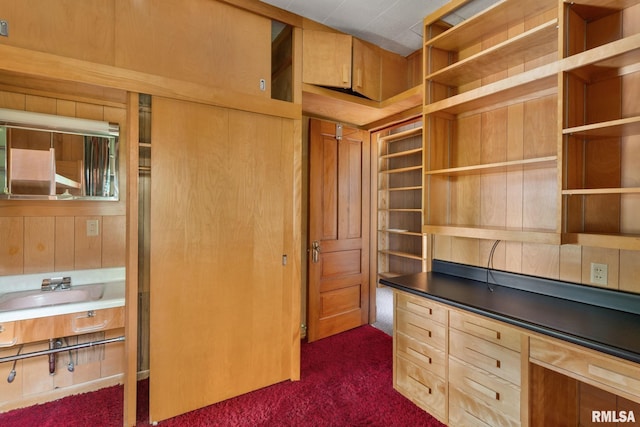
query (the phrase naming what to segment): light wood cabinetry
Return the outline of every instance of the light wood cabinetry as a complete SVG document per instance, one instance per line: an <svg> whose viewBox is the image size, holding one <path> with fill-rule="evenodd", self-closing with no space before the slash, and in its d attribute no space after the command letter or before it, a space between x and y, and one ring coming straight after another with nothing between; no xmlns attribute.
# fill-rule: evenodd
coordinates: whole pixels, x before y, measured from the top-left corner
<svg viewBox="0 0 640 427"><path fill-rule="evenodd" d="M521 333L505 324L457 311L451 309L450 314L449 351L449 423L453 425L498 425L502 426L521 425L520 405L521 379Z"/></svg>
<svg viewBox="0 0 640 427"><path fill-rule="evenodd" d="M378 147L378 191L377 214L378 274L381 278L424 271L426 267L426 241L421 229L422 211L422 128L420 122L413 123L375 134Z"/></svg>
<svg viewBox="0 0 640 427"><path fill-rule="evenodd" d="M598 1L586 0L564 5L566 21L564 55L567 59L567 66L562 75L564 96L563 139L563 206L565 211L563 229L565 242L611 248L640 249L640 224L637 213L640 203L640 172L637 165L640 154L640 105L637 94L640 87L640 1Z"/></svg>
<svg viewBox="0 0 640 427"><path fill-rule="evenodd" d="M348 35L334 32L315 29L304 29L303 34L303 74L302 81L307 84L344 89L349 89L371 100L380 101L387 99L409 88L408 69L408 63L407 59L399 55L384 50L377 46Z"/></svg>
<svg viewBox="0 0 640 427"><path fill-rule="evenodd" d="M446 423L447 391L447 369L448 311L446 307L432 301L399 292L394 292L395 313L394 320L394 387L401 393L422 408L442 421Z"/></svg>
<svg viewBox="0 0 640 427"><path fill-rule="evenodd" d="M557 56L557 2L553 0L537 1L499 2L485 12L451 28L443 25L438 16L425 18L425 99L424 111L425 141L425 203L424 232L444 235L552 243L559 243L560 223L557 182L558 137L557 126L557 66L554 61ZM548 208L542 212L537 208L543 205Z"/></svg>
<svg viewBox="0 0 640 427"><path fill-rule="evenodd" d="M503 323L461 311L436 302L395 290L394 295L395 314L394 321L394 386L398 391L444 423L451 425L485 425L518 426L526 423L527 411L521 411L522 388L528 386L522 371L523 359L527 358L527 353L522 351L523 336L520 331Z"/></svg>

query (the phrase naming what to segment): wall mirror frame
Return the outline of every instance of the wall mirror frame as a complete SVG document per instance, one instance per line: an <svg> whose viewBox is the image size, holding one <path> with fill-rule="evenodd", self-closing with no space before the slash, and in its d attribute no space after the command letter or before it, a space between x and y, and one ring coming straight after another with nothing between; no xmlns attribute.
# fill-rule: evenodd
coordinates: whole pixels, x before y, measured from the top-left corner
<svg viewBox="0 0 640 427"><path fill-rule="evenodd" d="M6 109L0 109L0 198L20 200L46 199L51 200L96 200L119 201L118 175L119 125L108 122Z"/></svg>

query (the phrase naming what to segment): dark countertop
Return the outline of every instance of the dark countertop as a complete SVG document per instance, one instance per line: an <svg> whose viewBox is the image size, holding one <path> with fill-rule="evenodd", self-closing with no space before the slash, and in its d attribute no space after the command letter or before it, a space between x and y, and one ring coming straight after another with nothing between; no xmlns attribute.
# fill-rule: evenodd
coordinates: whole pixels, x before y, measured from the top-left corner
<svg viewBox="0 0 640 427"><path fill-rule="evenodd" d="M495 284L489 285L485 282L437 272L429 272L391 278L381 279L379 283L404 291L537 332L635 362L640 364L640 314L618 310Z"/></svg>

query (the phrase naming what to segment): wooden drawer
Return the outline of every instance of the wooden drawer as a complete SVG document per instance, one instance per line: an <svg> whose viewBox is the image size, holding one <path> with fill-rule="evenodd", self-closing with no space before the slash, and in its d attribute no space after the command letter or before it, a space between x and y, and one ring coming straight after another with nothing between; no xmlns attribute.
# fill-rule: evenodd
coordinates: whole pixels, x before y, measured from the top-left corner
<svg viewBox="0 0 640 427"><path fill-rule="evenodd" d="M507 416L486 405L485 403L468 396L453 386L449 387L449 421L448 425L458 427L517 427L521 425L520 421Z"/></svg>
<svg viewBox="0 0 640 427"><path fill-rule="evenodd" d="M400 332L396 332L394 337L396 341L396 353L404 358L436 375L445 378L446 370L446 357L444 351L440 350L416 340Z"/></svg>
<svg viewBox="0 0 640 427"><path fill-rule="evenodd" d="M417 315L411 312L400 309L395 309L395 319L396 331L404 334L421 342L441 350L446 349L446 344L447 328L443 325L432 320Z"/></svg>
<svg viewBox="0 0 640 427"><path fill-rule="evenodd" d="M445 416L446 396L446 382L439 377L432 374L407 360L402 357L397 357L396 361L394 382L396 390L428 412L442 420Z"/></svg>
<svg viewBox="0 0 640 427"><path fill-rule="evenodd" d="M580 348L576 346L559 341L551 341L531 336L530 341L530 357L531 361L559 372L563 374L606 390L636 402L640 402L640 365L625 361L614 357Z"/></svg>
<svg viewBox="0 0 640 427"><path fill-rule="evenodd" d="M10 347L14 345L18 342L18 338L16 336L15 329L15 322L8 322L0 323L0 347Z"/></svg>
<svg viewBox="0 0 640 427"><path fill-rule="evenodd" d="M473 400L485 402L486 406L494 409L500 413L516 420L520 420L520 388L512 383L496 377L454 358L450 358L449 365L449 382L450 388L454 387Z"/></svg>
<svg viewBox="0 0 640 427"><path fill-rule="evenodd" d="M18 343L23 343L39 341L54 338L77 335L112 329L119 328L124 326L124 307L111 308L74 313L42 318L31 319L18 321L19 325L18 338Z"/></svg>
<svg viewBox="0 0 640 427"><path fill-rule="evenodd" d="M429 299L419 297L396 291L395 293L396 297L396 307L404 310L446 325L448 316L448 310L443 306Z"/></svg>
<svg viewBox="0 0 640 427"><path fill-rule="evenodd" d="M476 367L486 371L519 386L521 385L521 356L519 352L509 349L469 334L452 329L450 329L449 338L449 354Z"/></svg>
<svg viewBox="0 0 640 427"><path fill-rule="evenodd" d="M471 314L451 310L450 315L450 327L467 333L510 349L520 352L521 346L521 333L516 329L506 324L497 321Z"/></svg>

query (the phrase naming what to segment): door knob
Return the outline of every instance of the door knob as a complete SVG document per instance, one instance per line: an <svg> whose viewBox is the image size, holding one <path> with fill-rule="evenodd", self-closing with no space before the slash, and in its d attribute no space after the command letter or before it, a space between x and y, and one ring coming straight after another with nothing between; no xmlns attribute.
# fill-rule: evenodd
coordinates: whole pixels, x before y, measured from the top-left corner
<svg viewBox="0 0 640 427"><path fill-rule="evenodd" d="M317 241L313 241L311 246L312 258L312 262L317 263L319 259L320 247L320 243Z"/></svg>

